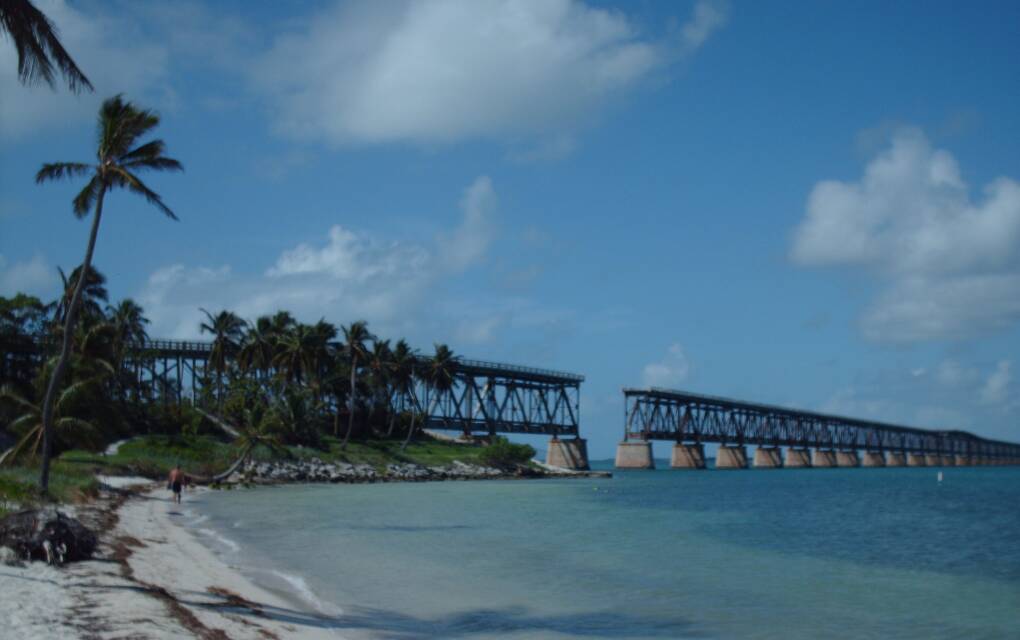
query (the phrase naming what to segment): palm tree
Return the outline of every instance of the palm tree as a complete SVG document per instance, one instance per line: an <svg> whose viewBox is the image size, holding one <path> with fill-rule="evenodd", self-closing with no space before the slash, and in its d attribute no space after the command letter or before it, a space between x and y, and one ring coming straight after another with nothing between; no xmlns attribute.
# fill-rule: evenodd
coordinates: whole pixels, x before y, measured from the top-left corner
<svg viewBox="0 0 1020 640"><path fill-rule="evenodd" d="M389 408L392 415L392 407L389 407L389 401L391 393L393 359L389 340L375 340L372 350L368 355L369 386L374 396L373 404L370 410L369 421L376 408L385 406Z"/></svg>
<svg viewBox="0 0 1020 640"><path fill-rule="evenodd" d="M31 456L37 455L44 433L42 408L14 390L11 385L4 385L0 390L0 398L11 402L24 412L12 421L8 428L13 432L22 435L15 445L0 454L0 465L13 462L27 453ZM77 437L91 445L98 443L98 428L89 421L66 414L70 408L83 394L92 390L101 378L89 378L70 385L61 392L56 402L55 411L59 416L54 419L54 426L58 432Z"/></svg>
<svg viewBox="0 0 1020 640"><path fill-rule="evenodd" d="M138 108L118 95L105 101L100 108L98 121L97 160L95 164L64 162L44 164L35 177L37 183L68 177L92 175L89 181L73 200L73 211L78 218L85 217L94 204L95 210L82 269L85 273L89 273L102 214L105 195L108 190L124 188L141 195L172 219L177 217L163 202L161 196L149 189L134 173L143 169L180 171L182 167L178 161L164 156L165 143L158 139L136 146L139 138L153 130L160 122L159 116L150 111ZM70 353L72 329L86 278L79 278L68 308L60 357L54 370L43 403L43 454L40 484L42 491L48 491L50 459L50 434L53 422L53 403Z"/></svg>
<svg viewBox="0 0 1020 640"><path fill-rule="evenodd" d="M217 374L217 406L222 407L222 379L228 365L228 361L236 355L245 325L244 321L232 312L222 310L214 316L205 309L200 309L205 315L208 322L200 323L200 331L204 333L208 332L214 336L209 357L209 363Z"/></svg>
<svg viewBox="0 0 1020 640"><path fill-rule="evenodd" d="M83 317L92 319L100 317L102 313L101 303L108 302L108 293L106 287L107 277L90 265L83 285L82 296L79 302L79 312ZM68 277L59 266L57 269L62 282L62 294L55 307L54 320L58 323L64 323L79 279L82 272L81 266L77 266Z"/></svg>
<svg viewBox="0 0 1020 640"><path fill-rule="evenodd" d="M433 412L444 393L448 392L454 385L458 359L446 344L435 344L435 355L424 363L424 371L418 373L426 390L426 395L431 397L427 408L423 413L423 421L427 419ZM414 422L412 413L412 421L406 438L401 448L402 452L406 447L414 434ZM419 402L414 398L417 405L421 408Z"/></svg>
<svg viewBox="0 0 1020 640"><path fill-rule="evenodd" d="M314 361L316 344L316 335L312 326L300 323L278 338L277 350L272 363L287 383L295 382L300 385L304 380L307 374L313 370L315 365Z"/></svg>
<svg viewBox="0 0 1020 640"><path fill-rule="evenodd" d="M123 346L130 344L142 346L149 338L145 327L150 321L145 317L143 308L130 298L126 298L114 307L108 307L107 312L115 329L118 342Z"/></svg>
<svg viewBox="0 0 1020 640"><path fill-rule="evenodd" d="M77 93L83 88L93 92L92 85L62 45L57 37L56 29L50 20L27 0L0 0L0 30L12 38L18 58L18 76L21 83L28 85L41 79L52 87L54 84L52 67L56 66L64 76L71 91Z"/></svg>
<svg viewBox="0 0 1020 640"><path fill-rule="evenodd" d="M275 349L275 343L271 319L267 316L261 316L254 323L250 323L246 334L238 352L238 363L242 372L247 373L253 369L259 373L266 374L272 366Z"/></svg>
<svg viewBox="0 0 1020 640"><path fill-rule="evenodd" d="M367 348L365 343L370 340L374 340L374 336L369 332L365 321L356 321L343 329L346 353L350 362L350 408L347 431L341 445L341 449L345 449L349 441L353 427L353 422L356 403L356 384L357 368L359 359L363 361L367 358Z"/></svg>
<svg viewBox="0 0 1020 640"><path fill-rule="evenodd" d="M405 340L400 339L391 352L391 362L390 377L393 399L399 398L401 407L405 406L406 401L413 389L414 377L414 366L417 356ZM397 414L396 407L392 407L389 426L387 433L387 438L392 437Z"/></svg>

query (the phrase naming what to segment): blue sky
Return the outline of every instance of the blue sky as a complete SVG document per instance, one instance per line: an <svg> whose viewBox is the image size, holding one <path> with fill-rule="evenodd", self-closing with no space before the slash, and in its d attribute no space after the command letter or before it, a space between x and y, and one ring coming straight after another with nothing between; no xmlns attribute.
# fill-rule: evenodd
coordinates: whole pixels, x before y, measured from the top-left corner
<svg viewBox="0 0 1020 640"><path fill-rule="evenodd" d="M17 85L9 42L0 47L0 295L22 290L53 297L57 265L69 268L81 261L88 227L70 214L76 184L36 186L31 179L42 162L90 158L97 103L117 91L164 116L159 132L187 172L149 178L182 220L175 223L126 193L108 198L96 258L115 298L133 296L149 311L154 336L197 337L199 307L229 308L248 318L286 307L305 321L366 319L382 336L405 336L425 351L441 340L465 356L576 371L588 376L582 392L583 425L594 457L609 457L622 431L622 387L652 384L929 427L963 428L992 437L1020 440L1017 372L1020 344L1020 7L1017 3L573 2L348 2L254 3L38 2L98 90L92 96Z"/></svg>

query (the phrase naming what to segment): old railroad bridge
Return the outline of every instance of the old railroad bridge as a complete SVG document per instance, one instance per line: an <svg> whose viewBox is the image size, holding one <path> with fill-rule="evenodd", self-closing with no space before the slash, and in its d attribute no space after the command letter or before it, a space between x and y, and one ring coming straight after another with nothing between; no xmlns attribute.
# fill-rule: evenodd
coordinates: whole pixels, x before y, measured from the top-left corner
<svg viewBox="0 0 1020 640"><path fill-rule="evenodd" d="M743 469L749 466L747 445L756 445L752 464L758 468L806 467L959 466L1020 464L1020 444L985 439L963 431L927 430L754 403L658 388L642 389L624 389L625 407L624 439L617 448L616 463L617 468L654 468L651 440L673 441L671 464L673 468L706 469L704 443L718 443L715 469Z"/></svg>
<svg viewBox="0 0 1020 640"><path fill-rule="evenodd" d="M718 443L715 469L744 469L750 466L746 445L756 445L752 466L762 468L801 467L952 466L1020 464L1020 444L985 439L966 432L927 430L658 388L624 390L625 409L624 439L617 447L616 468L653 469L652 440L673 441L671 464L672 468L706 469L704 443ZM466 435L507 433L551 436L546 459L552 465L578 469L588 469L587 442L580 437L580 375L498 363L458 359L452 388L440 391L418 380L413 391L420 409L427 409L425 428L458 431ZM169 403L193 402L215 377L209 366L210 342L151 340L130 349L124 364L154 399ZM16 358L41 358L40 344L26 342L0 344L0 374L6 371ZM407 409L406 399L395 394L388 400L395 411Z"/></svg>

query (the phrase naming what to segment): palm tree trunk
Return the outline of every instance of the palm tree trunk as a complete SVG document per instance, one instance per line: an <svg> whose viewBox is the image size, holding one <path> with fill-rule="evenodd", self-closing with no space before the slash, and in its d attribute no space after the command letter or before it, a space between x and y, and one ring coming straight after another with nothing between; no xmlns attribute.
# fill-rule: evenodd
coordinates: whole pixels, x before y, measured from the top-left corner
<svg viewBox="0 0 1020 640"><path fill-rule="evenodd" d="M356 376L357 358L356 355L352 358L351 377L350 381L351 389L350 410L347 430L343 441L341 445L342 450L346 448L350 438L353 426L354 411L356 403Z"/></svg>
<svg viewBox="0 0 1020 640"><path fill-rule="evenodd" d="M419 410L421 408L415 396L412 396L412 411L411 420L406 438L399 451L403 452L410 442L413 436L415 427L415 414L414 407L418 406ZM430 402L428 410L423 416L423 422L432 413L435 403L435 398Z"/></svg>
<svg viewBox="0 0 1020 640"><path fill-rule="evenodd" d="M106 187L103 183L97 196L95 213L84 260L66 316L60 355L51 377L44 397L42 414L43 426L43 445L40 484L40 489L44 494L48 492L55 397L69 359L74 325L80 300L90 269L100 224Z"/></svg>

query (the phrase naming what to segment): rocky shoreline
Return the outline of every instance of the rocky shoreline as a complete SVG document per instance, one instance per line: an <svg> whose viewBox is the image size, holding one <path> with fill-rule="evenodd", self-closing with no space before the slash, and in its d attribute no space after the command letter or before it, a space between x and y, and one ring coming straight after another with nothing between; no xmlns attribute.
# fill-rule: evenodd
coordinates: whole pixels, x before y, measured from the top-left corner
<svg viewBox="0 0 1020 640"><path fill-rule="evenodd" d="M441 466L428 466L411 463L390 463L381 471L371 465L339 462L325 462L317 458L299 461L249 462L227 480L225 484L345 483L414 482L492 479L610 477L611 473L603 471L576 471L545 466L519 466L512 469L503 469L454 461L450 464Z"/></svg>

